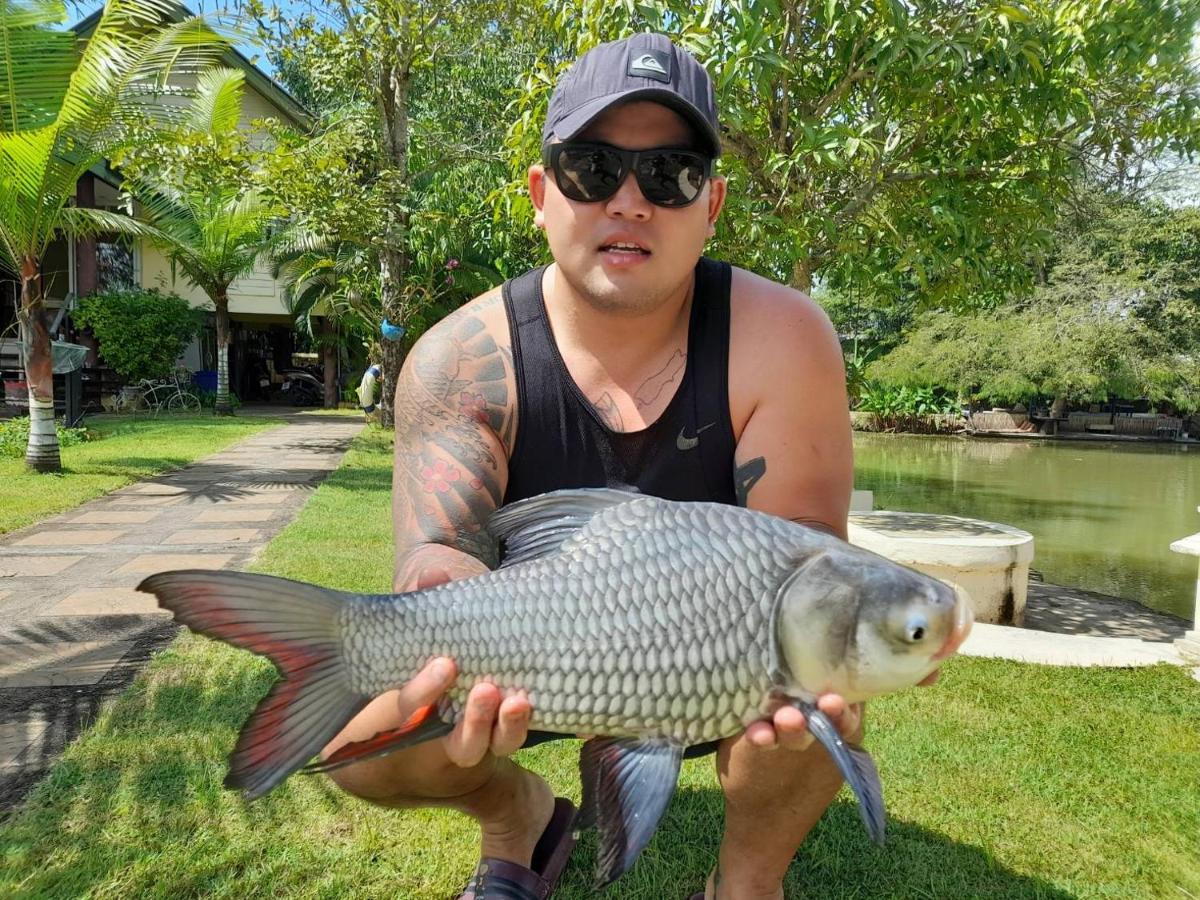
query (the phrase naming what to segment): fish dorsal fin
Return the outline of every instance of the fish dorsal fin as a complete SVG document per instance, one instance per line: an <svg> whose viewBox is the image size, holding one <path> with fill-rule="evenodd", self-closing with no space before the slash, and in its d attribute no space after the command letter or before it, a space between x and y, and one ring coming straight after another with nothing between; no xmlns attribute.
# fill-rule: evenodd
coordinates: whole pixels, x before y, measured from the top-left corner
<svg viewBox="0 0 1200 900"><path fill-rule="evenodd" d="M550 555L558 551L567 540L586 526L595 515L613 507L638 499L643 496L630 491L605 488L556 491L531 497L505 506L495 512L488 520L487 529L494 538L505 542L504 567Z"/></svg>
<svg viewBox="0 0 1200 900"><path fill-rule="evenodd" d="M581 751L580 764L583 797L577 826L583 828L595 825L598 832L596 883L597 890L613 882L631 867L652 836L675 790L683 754L683 747L668 740L594 738L585 742Z"/></svg>

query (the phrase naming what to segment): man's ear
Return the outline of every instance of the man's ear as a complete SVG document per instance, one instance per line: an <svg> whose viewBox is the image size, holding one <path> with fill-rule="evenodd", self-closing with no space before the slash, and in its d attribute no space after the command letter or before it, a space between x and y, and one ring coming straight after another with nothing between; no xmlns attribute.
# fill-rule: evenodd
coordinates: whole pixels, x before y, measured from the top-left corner
<svg viewBox="0 0 1200 900"><path fill-rule="evenodd" d="M715 233L715 223L725 202L727 190L727 179L723 176L711 176L709 184L708 211L708 236L712 237Z"/></svg>
<svg viewBox="0 0 1200 900"><path fill-rule="evenodd" d="M545 167L540 164L532 164L528 170L528 182L531 201L535 209L535 226L540 229L544 229L544 205L546 185L546 176Z"/></svg>

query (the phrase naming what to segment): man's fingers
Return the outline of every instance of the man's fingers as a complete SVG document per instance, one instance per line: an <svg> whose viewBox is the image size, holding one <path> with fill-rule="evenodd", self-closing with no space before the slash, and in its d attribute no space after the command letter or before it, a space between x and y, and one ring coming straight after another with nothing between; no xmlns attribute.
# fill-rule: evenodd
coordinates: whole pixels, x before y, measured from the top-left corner
<svg viewBox="0 0 1200 900"><path fill-rule="evenodd" d="M398 699L401 713L405 718L421 707L438 702L448 689L453 685L458 672L453 661L442 656L432 660L412 679L400 689Z"/></svg>
<svg viewBox="0 0 1200 900"><path fill-rule="evenodd" d="M521 748L527 737L531 711L531 707L527 698L523 695L516 695L505 698L501 703L491 739L491 751L498 756L507 756Z"/></svg>
<svg viewBox="0 0 1200 900"><path fill-rule="evenodd" d="M779 746L785 749L796 751L802 751L810 747L814 739L808 729L804 714L798 709L793 706L785 706L776 711L773 722Z"/></svg>
<svg viewBox="0 0 1200 900"><path fill-rule="evenodd" d="M489 748L492 736L493 726L500 703L500 691L492 684L478 684L470 691L459 723L446 739L446 751L450 759L459 766L468 767L476 765L483 759Z"/></svg>

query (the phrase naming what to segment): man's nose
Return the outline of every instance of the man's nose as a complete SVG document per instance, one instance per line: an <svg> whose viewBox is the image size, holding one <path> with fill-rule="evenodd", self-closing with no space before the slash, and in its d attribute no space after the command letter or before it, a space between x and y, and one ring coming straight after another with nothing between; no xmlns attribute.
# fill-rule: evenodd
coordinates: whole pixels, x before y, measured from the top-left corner
<svg viewBox="0 0 1200 900"><path fill-rule="evenodd" d="M653 205L643 196L634 173L630 171L626 176L616 192L606 203L606 211L608 215L640 221L650 218L653 211Z"/></svg>

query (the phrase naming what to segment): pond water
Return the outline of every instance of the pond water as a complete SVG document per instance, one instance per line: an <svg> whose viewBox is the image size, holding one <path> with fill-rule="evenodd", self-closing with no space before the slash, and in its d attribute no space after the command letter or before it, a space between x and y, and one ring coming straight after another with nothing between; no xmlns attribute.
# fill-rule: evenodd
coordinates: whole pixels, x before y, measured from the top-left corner
<svg viewBox="0 0 1200 900"><path fill-rule="evenodd" d="M1197 568L1196 558L1170 552L1168 544L1200 530L1200 445L1034 440L1004 440L859 433L855 433L855 488L875 491L876 509L947 513L1008 524L1028 531L1036 538L1033 568L1043 573L1045 581L1133 599L1153 608L1192 619Z"/></svg>

